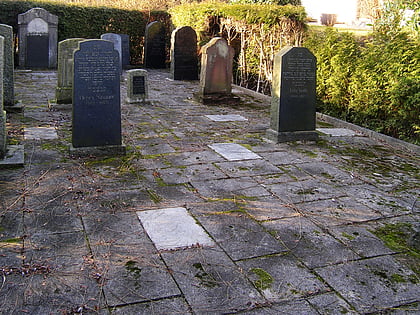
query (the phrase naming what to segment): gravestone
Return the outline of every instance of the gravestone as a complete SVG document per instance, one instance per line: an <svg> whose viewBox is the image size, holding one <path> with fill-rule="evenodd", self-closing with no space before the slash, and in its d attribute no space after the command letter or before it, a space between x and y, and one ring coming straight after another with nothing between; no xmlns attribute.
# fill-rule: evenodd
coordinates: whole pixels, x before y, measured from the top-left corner
<svg viewBox="0 0 420 315"><path fill-rule="evenodd" d="M122 52L122 66L123 68L127 68L130 64L130 39L129 35L125 34L119 34L121 38Z"/></svg>
<svg viewBox="0 0 420 315"><path fill-rule="evenodd" d="M213 103L237 101L240 99L232 95L232 69L233 65L234 49L228 45L226 40L220 37L217 37L210 40L202 49L201 67L199 93L197 95L203 103Z"/></svg>
<svg viewBox="0 0 420 315"><path fill-rule="evenodd" d="M6 151L6 143L7 139L6 128L6 113L3 109L3 92L4 84L3 86L4 62L4 37L0 35L0 159L3 159L5 155Z"/></svg>
<svg viewBox="0 0 420 315"><path fill-rule="evenodd" d="M127 70L127 102L132 103L145 102L148 97L148 75L146 70L140 69Z"/></svg>
<svg viewBox="0 0 420 315"><path fill-rule="evenodd" d="M120 90L119 53L114 48L114 44L108 41L96 39L83 41L79 43L79 49L74 52L73 108L72 121L72 137L73 153L88 153L88 150L76 150L79 148L91 148L93 152L116 153L124 153L124 148L122 147L121 126Z"/></svg>
<svg viewBox="0 0 420 315"><path fill-rule="evenodd" d="M174 80L198 80L198 67L197 44L197 36L195 30L188 26L184 26L176 29L172 32L171 41L171 75Z"/></svg>
<svg viewBox="0 0 420 315"><path fill-rule="evenodd" d="M14 98L14 64L13 41L13 29L11 25L0 24L0 36L4 37L3 63L4 61L3 84L3 107L12 107L15 105Z"/></svg>
<svg viewBox="0 0 420 315"><path fill-rule="evenodd" d="M58 17L41 8L34 8L26 12L18 15L19 35L19 66L23 68L55 68L57 65L57 35Z"/></svg>
<svg viewBox="0 0 420 315"><path fill-rule="evenodd" d="M81 38L72 38L61 41L58 44L57 79L56 96L57 103L62 104L68 104L72 103L72 98L73 70L73 55L75 50L78 49L79 42L86 40Z"/></svg>
<svg viewBox="0 0 420 315"><path fill-rule="evenodd" d="M119 64L120 74L122 74L122 39L120 35L119 34L111 33L101 34L101 39L111 41L114 45L114 49L118 51L119 57Z"/></svg>
<svg viewBox="0 0 420 315"><path fill-rule="evenodd" d="M159 21L155 21L150 23L146 26L145 36L144 53L144 63L146 68L165 68L166 55L165 34L165 29L163 24Z"/></svg>
<svg viewBox="0 0 420 315"><path fill-rule="evenodd" d="M315 140L319 137L315 130L316 118L316 58L307 48L299 47L284 47L274 58L272 89L271 118L270 128L267 132L267 137L276 142L282 142L302 140Z"/></svg>

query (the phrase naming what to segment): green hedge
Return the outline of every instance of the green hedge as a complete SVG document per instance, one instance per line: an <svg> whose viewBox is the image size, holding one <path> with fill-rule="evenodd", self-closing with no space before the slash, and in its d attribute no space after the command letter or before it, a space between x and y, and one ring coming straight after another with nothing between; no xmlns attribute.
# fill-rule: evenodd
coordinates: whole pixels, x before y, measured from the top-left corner
<svg viewBox="0 0 420 315"><path fill-rule="evenodd" d="M318 61L317 90L319 111L394 137L415 143L420 145L420 47L418 42L403 32L391 34L377 31L372 33L370 37L360 42L355 36L349 33L340 33L332 29L328 29L324 32L313 32L305 42L305 46L309 48L315 55Z"/></svg>
<svg viewBox="0 0 420 315"><path fill-rule="evenodd" d="M150 22L157 20L164 23L169 34L170 28L170 17L168 13L162 11L142 12L100 7L88 7L82 6L57 4L38 1L0 1L0 23L12 26L16 35L18 31L18 15L27 11L35 7L40 7L57 16L59 20L58 29L58 40L60 41L65 39L78 37L85 38L99 38L101 34L112 32L115 33L128 34L130 37L130 42L131 46L130 51L132 64L140 64L142 60L144 36L146 25Z"/></svg>

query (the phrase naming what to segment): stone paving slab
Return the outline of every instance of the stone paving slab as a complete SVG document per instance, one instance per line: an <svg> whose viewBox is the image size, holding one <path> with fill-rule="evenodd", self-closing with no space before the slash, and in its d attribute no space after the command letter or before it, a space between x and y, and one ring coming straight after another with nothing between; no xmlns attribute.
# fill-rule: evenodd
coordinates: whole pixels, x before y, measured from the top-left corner
<svg viewBox="0 0 420 315"><path fill-rule="evenodd" d="M409 303L418 302L420 286L414 273L401 266L390 256L383 256L370 259L346 263L337 266L321 268L316 270L327 282L331 286L340 292L344 298L350 302L358 311L363 313L370 312L380 309L386 309Z"/></svg>
<svg viewBox="0 0 420 315"><path fill-rule="evenodd" d="M137 212L137 215L146 231L158 250L171 250L185 247L200 246L214 246L213 242L205 232L188 213L185 208L177 207L179 208L171 208L143 211Z"/></svg>
<svg viewBox="0 0 420 315"><path fill-rule="evenodd" d="M15 91L26 111L8 113L10 141L25 146L25 166L20 168L0 170L0 280L0 307L2 313L19 314L236 314L419 314L419 260L412 254L415 232L420 228L419 177L419 157L401 147L395 148L369 137L340 130L320 135L319 141L274 144L263 139L270 120L269 99L238 89L243 103L233 106L206 106L193 100L192 95L198 90L198 82L169 80L169 71L149 69L150 102L141 106L121 103L123 137L127 155L73 157L68 152L71 136L71 110L52 106L56 82L56 71L16 72ZM187 218L202 228L213 243L212 247L195 246L187 249L158 250L136 213L167 208L183 208L188 214ZM24 139L24 129L53 126L59 136L54 139ZM213 121L207 116L223 118L243 117L248 120L232 121ZM217 144L235 148L219 152L209 146ZM386 236L401 247L389 248L384 241ZM378 228L396 232L378 236ZM165 238L168 231L161 225L157 230ZM126 94L126 81L122 81L121 94Z"/></svg>
<svg viewBox="0 0 420 315"><path fill-rule="evenodd" d="M56 130L52 127L32 127L30 128L25 128L24 132L26 141L27 140L42 140L40 139L47 140L53 140L58 138L58 135Z"/></svg>
<svg viewBox="0 0 420 315"><path fill-rule="evenodd" d="M260 159L261 157L249 150L242 146L238 144L232 143L215 143L208 146L224 157L228 160L231 161L245 160L252 159Z"/></svg>
<svg viewBox="0 0 420 315"><path fill-rule="evenodd" d="M191 308L195 313L202 314L234 312L253 308L257 305L266 302L260 294L230 259L219 249L205 249L198 248L194 249L161 253L166 265L172 270L173 275Z"/></svg>
<svg viewBox="0 0 420 315"><path fill-rule="evenodd" d="M240 115L229 114L227 115L205 115L205 117L206 117L213 121L220 122L239 121L246 121L248 120L244 117Z"/></svg>

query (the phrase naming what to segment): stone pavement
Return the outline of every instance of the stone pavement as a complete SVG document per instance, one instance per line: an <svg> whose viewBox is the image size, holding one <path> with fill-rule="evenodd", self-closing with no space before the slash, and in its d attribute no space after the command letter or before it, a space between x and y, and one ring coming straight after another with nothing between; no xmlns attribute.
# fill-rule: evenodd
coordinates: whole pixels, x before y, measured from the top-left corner
<svg viewBox="0 0 420 315"><path fill-rule="evenodd" d="M0 308L2 314L364 314L420 314L419 245L415 233L419 231L419 156L408 151L399 150L362 135L321 123L323 134L319 142L276 144L265 141L264 135L269 123L269 100L236 89L243 102L235 106L205 106L195 102L191 96L198 90L198 82L171 81L167 71L151 70L149 74L150 103L143 105L122 103L123 135L128 155L117 157L71 157L68 148L71 141L71 106L53 105L56 80L56 72L16 72L16 96L25 106L24 113L8 113L10 142L25 144L25 167L0 171ZM123 83L122 98L127 94Z"/></svg>

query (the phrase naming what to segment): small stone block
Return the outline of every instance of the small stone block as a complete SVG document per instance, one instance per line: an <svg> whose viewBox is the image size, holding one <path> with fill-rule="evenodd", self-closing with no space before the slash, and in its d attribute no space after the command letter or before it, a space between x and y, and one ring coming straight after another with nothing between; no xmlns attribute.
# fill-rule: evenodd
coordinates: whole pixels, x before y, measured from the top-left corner
<svg viewBox="0 0 420 315"><path fill-rule="evenodd" d="M193 217L189 215L186 209L181 207L176 208L169 208L154 210L141 211L137 212L138 217L147 233L156 246L158 250L172 250L195 246L214 246L214 243L201 227L197 224Z"/></svg>
<svg viewBox="0 0 420 315"><path fill-rule="evenodd" d="M40 140L42 139L47 140L51 140L58 139L57 131L52 127L35 127L31 128L25 128L24 133L24 138L27 140Z"/></svg>
<svg viewBox="0 0 420 315"><path fill-rule="evenodd" d="M221 155L225 158L230 161L235 161L255 159L261 159L261 157L253 152L238 144L232 143L217 143L215 144L209 145L209 147Z"/></svg>
<svg viewBox="0 0 420 315"><path fill-rule="evenodd" d="M0 160L0 169L18 167L20 167L24 165L24 146L22 145L9 145L8 144L6 153L4 158Z"/></svg>
<svg viewBox="0 0 420 315"><path fill-rule="evenodd" d="M219 122L238 121L247 121L248 119L240 115L236 115L232 114L230 115L206 115L204 116L210 119L210 120Z"/></svg>
<svg viewBox="0 0 420 315"><path fill-rule="evenodd" d="M332 137L348 136L353 137L351 136L356 136L356 132L353 131L349 129L343 128L317 128L316 130L321 133L328 135Z"/></svg>

